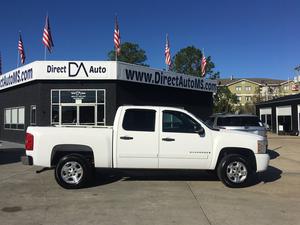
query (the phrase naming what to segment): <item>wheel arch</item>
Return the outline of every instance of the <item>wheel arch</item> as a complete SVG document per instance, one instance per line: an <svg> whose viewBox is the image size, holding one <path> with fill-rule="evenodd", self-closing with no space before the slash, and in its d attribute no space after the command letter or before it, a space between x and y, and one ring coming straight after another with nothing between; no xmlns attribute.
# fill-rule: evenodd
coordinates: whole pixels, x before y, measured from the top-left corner
<svg viewBox="0 0 300 225"><path fill-rule="evenodd" d="M53 147L51 154L51 166L55 166L61 158L67 155L72 154L77 154L81 155L86 159L92 163L94 163L94 156L93 149L89 146L85 145L73 144L61 144Z"/></svg>
<svg viewBox="0 0 300 225"><path fill-rule="evenodd" d="M254 171L258 170L257 169L256 161L255 156L253 151L247 148L233 147L226 147L222 149L221 149L220 153L219 153L217 162L216 163L216 169L218 165L222 159L224 157L230 154L235 154L240 155L245 157L245 158L249 163L249 164L253 170Z"/></svg>

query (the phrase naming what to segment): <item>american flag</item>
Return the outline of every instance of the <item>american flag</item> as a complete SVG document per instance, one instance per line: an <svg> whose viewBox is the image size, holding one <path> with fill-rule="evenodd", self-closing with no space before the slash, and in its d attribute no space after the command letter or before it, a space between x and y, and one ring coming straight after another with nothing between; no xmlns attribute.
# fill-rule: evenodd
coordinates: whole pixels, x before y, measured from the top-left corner
<svg viewBox="0 0 300 225"><path fill-rule="evenodd" d="M25 57L26 59L25 54L22 38L20 32L19 35L18 48L21 60L22 65L23 64L25 63Z"/></svg>
<svg viewBox="0 0 300 225"><path fill-rule="evenodd" d="M201 64L201 73L204 78L206 72L206 70L205 72L207 61L206 63L206 58L204 54L204 52L202 57Z"/></svg>
<svg viewBox="0 0 300 225"><path fill-rule="evenodd" d="M51 32L49 20L48 14L46 17L46 23L44 28L42 41L45 46L48 50L50 53L52 50L52 49L54 46L52 37Z"/></svg>
<svg viewBox="0 0 300 225"><path fill-rule="evenodd" d="M171 61L170 48L168 34L166 35L166 39L165 54L165 64L169 66L171 65Z"/></svg>
<svg viewBox="0 0 300 225"><path fill-rule="evenodd" d="M120 32L118 24L117 17L115 17L115 22L114 37L114 46L115 44L116 55L120 55L121 47L121 43Z"/></svg>

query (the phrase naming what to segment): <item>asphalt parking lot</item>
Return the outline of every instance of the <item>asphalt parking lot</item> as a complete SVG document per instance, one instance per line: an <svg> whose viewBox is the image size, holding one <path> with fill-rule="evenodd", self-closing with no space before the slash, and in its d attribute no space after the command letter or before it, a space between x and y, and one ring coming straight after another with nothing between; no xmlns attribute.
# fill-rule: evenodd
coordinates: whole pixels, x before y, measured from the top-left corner
<svg viewBox="0 0 300 225"><path fill-rule="evenodd" d="M100 172L96 173L97 181L92 187L78 190L65 190L56 184L53 174L53 170L47 170L40 173L35 172L41 168L22 165L19 160L20 155L24 154L23 146L4 142L0 146L0 224L6 225L15 224L90 224L101 224L156 225L180 224L189 225L197 224L244 225L262 224L269 225L296 225L300 223L300 137L294 137L269 135L269 153L272 159L268 171L260 174L250 187L239 189L230 189L226 187L212 175L206 172L190 172L142 173L137 172L125 173L116 173Z"/></svg>

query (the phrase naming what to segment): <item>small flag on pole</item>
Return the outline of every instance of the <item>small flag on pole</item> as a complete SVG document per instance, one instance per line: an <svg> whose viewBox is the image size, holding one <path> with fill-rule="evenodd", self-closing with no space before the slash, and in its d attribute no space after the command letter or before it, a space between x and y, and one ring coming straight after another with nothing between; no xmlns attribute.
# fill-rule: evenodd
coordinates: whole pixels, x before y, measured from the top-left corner
<svg viewBox="0 0 300 225"><path fill-rule="evenodd" d="M114 37L114 42L116 54L116 58L119 54L120 56L121 46L121 40L119 27L118 23L117 16L115 18L115 22Z"/></svg>
<svg viewBox="0 0 300 225"><path fill-rule="evenodd" d="M19 33L19 35L18 48L21 61L22 64L26 63L25 62L25 57L26 59L25 54L24 47L21 35L21 33Z"/></svg>
<svg viewBox="0 0 300 225"><path fill-rule="evenodd" d="M46 21L43 33L42 43L43 41L43 43L50 53L51 53L52 49L54 46L52 37L51 32L49 20L48 14L46 17Z"/></svg>
<svg viewBox="0 0 300 225"><path fill-rule="evenodd" d="M171 61L170 48L168 34L166 35L166 39L165 54L165 64L169 67L171 65Z"/></svg>
<svg viewBox="0 0 300 225"><path fill-rule="evenodd" d="M202 77L204 77L206 72L206 70L205 72L207 61L206 63L206 58L204 54L204 50L203 53L203 54L201 62L201 71Z"/></svg>

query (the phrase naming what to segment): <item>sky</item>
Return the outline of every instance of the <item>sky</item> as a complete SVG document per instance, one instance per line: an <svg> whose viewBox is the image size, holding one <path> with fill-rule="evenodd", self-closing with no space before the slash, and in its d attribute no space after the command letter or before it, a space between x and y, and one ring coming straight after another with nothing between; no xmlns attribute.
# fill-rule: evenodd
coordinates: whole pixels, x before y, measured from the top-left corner
<svg viewBox="0 0 300 225"><path fill-rule="evenodd" d="M107 60L107 54L113 47L114 15L118 15L119 25L122 42L128 41L136 43L147 52L147 63L151 67L161 69L165 68L164 60L165 34L169 33L171 52L172 56L181 49L191 45L204 50L206 56L211 56L216 66L215 70L220 72L221 78L238 77L262 77L287 80L292 79L295 74L294 68L300 64L300 1L296 0L196 0L172 1L154 0L96 1L88 0L74 1L62 0L40 1L26 0L0 0L0 48L2 59L2 73L6 72L16 68L18 54L17 50L18 32L21 31L26 57L26 63L44 59L44 47L42 43L42 34L45 23L45 15L49 14L51 28L54 44L54 50L52 54L47 56L47 60Z"/></svg>

